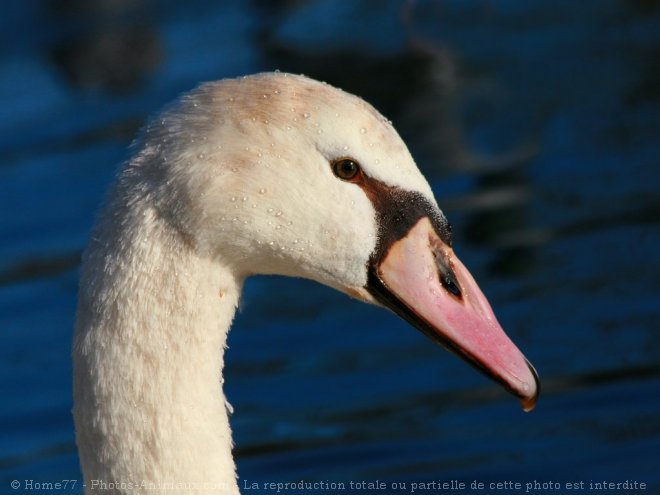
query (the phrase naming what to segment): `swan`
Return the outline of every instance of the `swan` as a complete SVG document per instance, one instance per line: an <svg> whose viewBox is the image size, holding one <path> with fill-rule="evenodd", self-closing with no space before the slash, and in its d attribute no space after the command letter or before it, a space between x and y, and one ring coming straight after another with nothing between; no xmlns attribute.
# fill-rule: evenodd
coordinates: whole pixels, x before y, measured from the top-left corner
<svg viewBox="0 0 660 495"><path fill-rule="evenodd" d="M362 99L307 77L275 72L207 83L179 98L143 128L133 146L133 154L121 170L107 198L83 257L73 350L74 372L74 422L86 493L99 489L125 494L140 486L161 494L177 488L188 493L239 493L222 374L225 342L246 277L255 274L277 274L312 279L365 302L388 308L495 380L519 398L527 411L533 407L540 392L536 372L502 329L474 279L453 252L451 228L407 148L389 121Z"/></svg>

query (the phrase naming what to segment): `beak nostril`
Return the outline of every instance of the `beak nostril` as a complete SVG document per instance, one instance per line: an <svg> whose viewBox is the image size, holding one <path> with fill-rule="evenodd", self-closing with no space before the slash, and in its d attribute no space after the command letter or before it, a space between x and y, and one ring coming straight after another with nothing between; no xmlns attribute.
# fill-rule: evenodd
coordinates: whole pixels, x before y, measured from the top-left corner
<svg viewBox="0 0 660 495"><path fill-rule="evenodd" d="M462 294L460 286L448 260L446 259L446 255L440 250L434 247L432 247L433 254L435 259L438 272L438 277L441 284L445 290L458 299L462 299Z"/></svg>
<svg viewBox="0 0 660 495"><path fill-rule="evenodd" d="M462 298L462 293L458 284L453 274L449 271L444 271L439 267L439 278L442 285L449 293L456 297L460 299Z"/></svg>

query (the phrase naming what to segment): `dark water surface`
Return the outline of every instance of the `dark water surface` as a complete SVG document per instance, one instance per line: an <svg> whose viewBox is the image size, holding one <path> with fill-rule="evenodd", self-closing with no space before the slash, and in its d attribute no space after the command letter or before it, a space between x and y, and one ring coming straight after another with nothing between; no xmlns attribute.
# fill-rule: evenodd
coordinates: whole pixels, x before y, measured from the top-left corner
<svg viewBox="0 0 660 495"><path fill-rule="evenodd" d="M78 261L101 197L142 119L178 94L201 81L278 68L327 80L374 103L400 129L454 227L457 250L483 287L505 329L540 371L544 390L536 411L525 415L510 396L385 311L369 307L311 282L264 276L248 280L241 310L229 337L225 389L236 411L232 419L239 476L248 483L274 481L407 482L451 480L558 482L563 488L533 493L567 493L566 482L612 481L644 481L647 491L611 490L606 493L660 493L660 296L658 247L660 243L660 2L651 0L586 2L461 0L430 1L182 2L49 0L5 3L0 21L0 252L0 491L10 493L10 481L80 479L71 415L70 344L76 296Z"/></svg>

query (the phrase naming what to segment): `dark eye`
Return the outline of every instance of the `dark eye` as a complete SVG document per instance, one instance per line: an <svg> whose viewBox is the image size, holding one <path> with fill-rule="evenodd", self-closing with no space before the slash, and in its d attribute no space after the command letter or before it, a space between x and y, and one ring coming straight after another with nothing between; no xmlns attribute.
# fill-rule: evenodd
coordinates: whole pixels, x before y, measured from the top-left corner
<svg viewBox="0 0 660 495"><path fill-rule="evenodd" d="M361 171L359 164L354 160L350 158L340 158L342 159L335 160L332 164L333 173L339 178L346 181L354 181L359 178Z"/></svg>

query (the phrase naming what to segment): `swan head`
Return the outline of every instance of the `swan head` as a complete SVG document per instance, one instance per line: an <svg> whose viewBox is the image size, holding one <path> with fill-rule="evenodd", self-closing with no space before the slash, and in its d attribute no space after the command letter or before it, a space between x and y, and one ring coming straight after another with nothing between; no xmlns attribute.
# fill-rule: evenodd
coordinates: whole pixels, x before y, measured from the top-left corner
<svg viewBox="0 0 660 495"><path fill-rule="evenodd" d="M291 74L270 73L208 83L181 98L146 126L138 141L138 152L122 175L129 178L134 193L145 199L192 244L197 252L232 267L240 278L259 273L306 277L365 301L386 307L505 386L522 400L525 408L532 409L538 395L538 381L533 368L501 329L485 297L453 251L449 224L439 208L429 186L392 124L363 100L323 83Z"/></svg>

